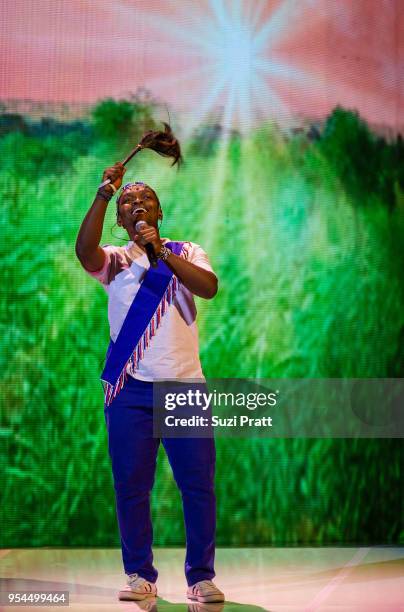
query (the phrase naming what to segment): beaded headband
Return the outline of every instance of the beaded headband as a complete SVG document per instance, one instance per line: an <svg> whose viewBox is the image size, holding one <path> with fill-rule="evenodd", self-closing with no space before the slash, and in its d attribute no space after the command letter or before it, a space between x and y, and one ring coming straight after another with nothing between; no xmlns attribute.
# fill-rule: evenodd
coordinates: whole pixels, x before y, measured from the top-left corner
<svg viewBox="0 0 404 612"><path fill-rule="evenodd" d="M158 197L154 190L151 187L145 183L140 181L135 181L137 182L130 182L125 184L121 189L118 196L116 201L117 205L117 209L118 208L120 201L121 198L124 193L132 187L137 185L141 185L150 189L153 193L154 194L159 205L161 207L160 202Z"/></svg>
<svg viewBox="0 0 404 612"><path fill-rule="evenodd" d="M125 184L121 189L117 199L117 203L119 203L119 201L124 192L131 188L132 187L137 185L141 185L150 187L143 182L137 181L135 182L130 182Z"/></svg>

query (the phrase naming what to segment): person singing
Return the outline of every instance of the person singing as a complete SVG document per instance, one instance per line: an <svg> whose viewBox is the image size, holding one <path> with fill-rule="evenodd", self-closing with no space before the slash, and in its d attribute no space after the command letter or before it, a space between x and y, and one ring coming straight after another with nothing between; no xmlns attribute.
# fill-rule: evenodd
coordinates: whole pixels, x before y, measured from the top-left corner
<svg viewBox="0 0 404 612"><path fill-rule="evenodd" d="M149 185L139 182L125 184L117 197L116 212L117 224L125 229L130 240L125 246L99 245L108 202L121 186L126 168L119 161L103 172L103 181L110 179L111 183L98 189L96 196L81 225L76 242L76 254L84 270L102 284L108 295L108 314L111 337L102 378L105 394L104 413L108 436L108 448L111 461L124 570L127 576L127 584L119 593L120 600L140 600L157 596L156 580L159 574L153 564L152 542L153 536L150 508L150 495L153 486L160 438L153 437L153 381L164 379L204 379L200 361L194 295L211 300L218 291L218 280L202 247L190 241L178 242L160 237L159 226L163 213L158 196ZM188 598L204 603L224 601L224 595L213 582L215 549L216 505L214 482L216 455L214 437L206 438L165 438L161 439L182 498L186 535L185 575L188 587L186 593ZM151 244L158 263L157 268L150 265L150 248ZM146 222L136 228L138 221Z"/></svg>

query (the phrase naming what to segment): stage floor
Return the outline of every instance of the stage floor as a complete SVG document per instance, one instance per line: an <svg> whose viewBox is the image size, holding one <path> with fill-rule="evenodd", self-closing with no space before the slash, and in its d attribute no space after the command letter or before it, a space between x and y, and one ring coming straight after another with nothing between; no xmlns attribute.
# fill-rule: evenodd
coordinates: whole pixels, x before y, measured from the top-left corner
<svg viewBox="0 0 404 612"><path fill-rule="evenodd" d="M404 609L404 548L378 547L313 548L216 549L216 585L225 592L226 601L223 612L252 610L289 611L338 611L397 612ZM117 600L117 591L126 581L122 570L120 549L72 549L38 548L0 550L1 590L58 591L70 591L70 608L35 606L35 610L67 609L78 611L148 610L152 612L166 610L173 612L180 610L219 612L224 607L219 604L193 604L185 597L186 583L183 573L184 549L154 549L155 565L159 571L158 588L159 598L147 601L146 606ZM0 607L4 610L28 610L27 606Z"/></svg>

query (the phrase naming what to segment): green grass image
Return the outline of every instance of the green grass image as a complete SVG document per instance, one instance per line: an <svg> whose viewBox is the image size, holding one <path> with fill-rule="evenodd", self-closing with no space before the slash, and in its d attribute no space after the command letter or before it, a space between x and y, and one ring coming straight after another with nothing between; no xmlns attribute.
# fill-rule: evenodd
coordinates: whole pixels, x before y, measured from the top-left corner
<svg viewBox="0 0 404 612"><path fill-rule="evenodd" d="M212 140L207 149L197 139L183 144L185 163L179 173L152 152L144 151L129 167L124 179L148 181L159 194L165 216L161 231L164 237L196 241L206 249L220 280L219 293L213 301L197 300L202 364L207 377L375 378L403 376L404 292L402 280L404 204L400 172L392 162L373 162L374 183L360 174L368 170L354 164L359 149L338 139L338 121L347 117L341 109L328 123L322 140L311 142L301 134L287 140L275 125L265 125L247 136L231 135ZM94 197L103 169L126 155L129 142L83 135L38 137L12 132L1 136L2 160L0 172L2 285L1 420L1 546L106 546L119 544L112 479L103 412L103 394L99 378L108 341L107 298L103 288L83 271L73 251L79 226ZM217 545L237 545L364 543L398 543L402 537L402 446L400 440L308 439L225 439L217 439ZM181 501L162 448L152 499L156 545L184 544ZM102 243L122 244L127 236L115 225L114 201L109 203ZM359 142L365 143L369 160L381 143L357 120ZM352 164L345 163L346 151L353 151Z"/></svg>

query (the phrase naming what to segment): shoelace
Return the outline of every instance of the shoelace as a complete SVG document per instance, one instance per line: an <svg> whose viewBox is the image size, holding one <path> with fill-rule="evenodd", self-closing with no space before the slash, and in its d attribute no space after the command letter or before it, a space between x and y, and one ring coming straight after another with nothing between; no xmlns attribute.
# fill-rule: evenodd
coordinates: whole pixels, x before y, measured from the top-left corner
<svg viewBox="0 0 404 612"><path fill-rule="evenodd" d="M132 574L131 574L128 576L129 580L131 586L139 586L145 582L145 579L141 577L136 573Z"/></svg>
<svg viewBox="0 0 404 612"><path fill-rule="evenodd" d="M204 580L199 582L198 581L197 585L194 585L193 590L194 594L196 589L206 590L205 589L205 587L209 593L209 588L211 592L218 592L219 590L214 584L211 580ZM206 591L205 592L205 594L209 594Z"/></svg>
<svg viewBox="0 0 404 612"><path fill-rule="evenodd" d="M152 586L147 580L142 577L140 577L137 573L133 573L128 576L128 584L131 588L135 588L139 587L144 586L145 591L147 594L147 592L151 593L153 591L153 587Z"/></svg>

